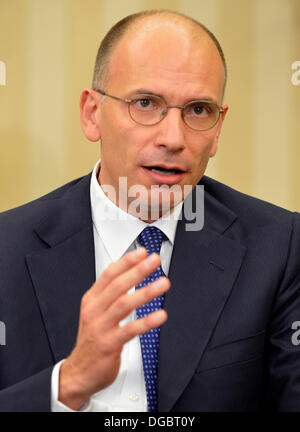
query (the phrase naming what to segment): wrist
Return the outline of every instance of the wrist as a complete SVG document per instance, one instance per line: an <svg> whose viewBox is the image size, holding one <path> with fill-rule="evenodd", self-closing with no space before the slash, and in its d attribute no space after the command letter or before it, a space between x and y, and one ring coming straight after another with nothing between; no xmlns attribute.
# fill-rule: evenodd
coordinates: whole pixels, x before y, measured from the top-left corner
<svg viewBox="0 0 300 432"><path fill-rule="evenodd" d="M89 399L91 395L83 390L84 386L80 384L80 380L79 375L69 360L67 358L61 365L59 375L59 379L58 400L62 403L68 407L73 410L79 410Z"/></svg>

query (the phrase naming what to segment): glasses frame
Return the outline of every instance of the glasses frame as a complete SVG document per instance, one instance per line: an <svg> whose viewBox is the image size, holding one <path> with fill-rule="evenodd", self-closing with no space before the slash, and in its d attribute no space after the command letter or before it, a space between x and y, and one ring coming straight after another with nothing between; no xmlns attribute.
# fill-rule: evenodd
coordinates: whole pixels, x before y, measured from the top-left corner
<svg viewBox="0 0 300 432"><path fill-rule="evenodd" d="M163 97L157 95L144 93L139 96L157 97L165 103L166 110L162 112L162 117L157 122L150 124L144 124L137 121L132 117L130 110L130 104L136 99L126 99L115 96L108 93L100 89L93 89L104 96L107 96L116 100L124 102L128 105L128 111L131 119L136 123L145 126L153 126L161 122L166 116L169 108L177 108L181 110L181 115L182 119L187 126L191 129L197 131L204 131L209 130L215 127L218 122L220 118L221 114L225 112L225 110L212 101L198 99L196 100L192 100L188 102L183 106L179 105L168 105ZM195 103L196 102L208 103L217 107L218 111L218 116L214 124L208 128L204 129L196 129L190 126L185 120L184 114L184 110L188 104Z"/></svg>

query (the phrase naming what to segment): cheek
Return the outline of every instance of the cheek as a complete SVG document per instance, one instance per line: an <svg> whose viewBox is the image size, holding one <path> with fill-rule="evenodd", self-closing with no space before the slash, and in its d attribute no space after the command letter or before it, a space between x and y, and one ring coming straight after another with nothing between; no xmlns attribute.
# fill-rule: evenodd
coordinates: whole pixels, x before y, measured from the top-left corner
<svg viewBox="0 0 300 432"><path fill-rule="evenodd" d="M136 168L142 159L143 150L145 147L145 132L137 130L137 128L126 125L126 128L123 124L113 125L109 128L107 124L103 130L102 137L102 151L101 151L103 158L110 166L110 170L113 170L115 176L125 176L129 179L136 177Z"/></svg>
<svg viewBox="0 0 300 432"><path fill-rule="evenodd" d="M192 164L192 172L191 176L193 181L196 185L203 175L207 165L210 158L211 151L213 147L214 139L215 134L210 134L210 136L200 136L198 140L194 144L191 149L190 155Z"/></svg>
<svg viewBox="0 0 300 432"><path fill-rule="evenodd" d="M105 153L107 159L111 160L116 162L121 160L126 161L124 159L126 155L126 135L125 130L122 124L118 122L118 125L112 116L107 115L103 117L101 132L102 150L102 154Z"/></svg>
<svg viewBox="0 0 300 432"><path fill-rule="evenodd" d="M135 124L128 124L123 128L119 130L119 138L122 145L123 157L126 157L126 161L128 165L134 168L141 164L145 157L149 159L149 154L153 153L153 148L152 144L154 141L153 136L153 132L149 129L145 128L145 126L141 126L134 123Z"/></svg>

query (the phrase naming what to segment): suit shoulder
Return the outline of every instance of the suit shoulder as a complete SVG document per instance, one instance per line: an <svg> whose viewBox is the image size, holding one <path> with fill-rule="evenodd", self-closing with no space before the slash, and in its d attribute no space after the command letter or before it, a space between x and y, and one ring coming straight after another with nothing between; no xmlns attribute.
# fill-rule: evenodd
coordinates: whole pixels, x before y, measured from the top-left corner
<svg viewBox="0 0 300 432"><path fill-rule="evenodd" d="M250 196L205 175L200 183L204 185L204 190L225 206L234 212L243 220L247 220L251 219L255 224L276 223L285 223L290 221L295 213L269 202Z"/></svg>
<svg viewBox="0 0 300 432"><path fill-rule="evenodd" d="M51 204L51 203L65 196L77 187L81 182L90 180L90 175L86 175L73 180L46 194L34 200L22 205L12 209L10 209L0 213L0 228L6 226L7 223L12 224L19 224L21 223L24 227L24 222L27 220L39 218Z"/></svg>

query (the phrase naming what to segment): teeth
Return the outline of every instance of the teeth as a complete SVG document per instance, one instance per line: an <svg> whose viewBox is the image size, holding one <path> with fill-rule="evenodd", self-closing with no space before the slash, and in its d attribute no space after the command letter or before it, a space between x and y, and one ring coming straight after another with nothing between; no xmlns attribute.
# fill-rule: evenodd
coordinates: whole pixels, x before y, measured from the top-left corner
<svg viewBox="0 0 300 432"><path fill-rule="evenodd" d="M152 169L150 170L161 175L172 175L176 174L176 171L168 170L169 171L165 170L162 170L153 168L149 168Z"/></svg>

